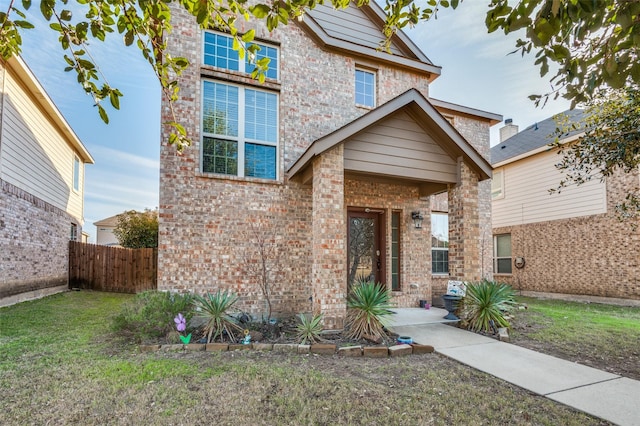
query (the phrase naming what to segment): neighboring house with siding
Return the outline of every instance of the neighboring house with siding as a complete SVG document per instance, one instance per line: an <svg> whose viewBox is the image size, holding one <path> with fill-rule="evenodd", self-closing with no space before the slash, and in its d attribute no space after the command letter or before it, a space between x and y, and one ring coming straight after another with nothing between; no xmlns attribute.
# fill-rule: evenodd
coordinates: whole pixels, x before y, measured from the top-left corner
<svg viewBox="0 0 640 426"><path fill-rule="evenodd" d="M491 273L489 128L503 119L499 115L429 98L429 85L442 73L402 31L393 37L390 55L377 49L382 38L383 12L373 1L367 6L340 11L321 4L290 24L269 32L262 22L238 22L241 31L255 30L260 53L271 58L271 67L262 86L250 78L251 64L239 59L228 34L200 30L192 17L174 7L173 31L166 41L171 55L186 57L192 65L178 78L182 93L174 108L194 143L181 154L164 142L161 149L158 289L184 292L230 290L240 296L238 307L259 317L266 307L253 266L262 260L255 247L266 247L272 305L275 313L322 312L326 329L344 326L347 294L353 278L362 275L382 283L391 289L395 306L415 306L445 292L447 279L476 280ZM166 100L163 104L163 122L172 121ZM432 213L439 216L433 220L438 232L431 232ZM486 230L489 241L481 239ZM165 127L162 140L169 136Z"/></svg>
<svg viewBox="0 0 640 426"><path fill-rule="evenodd" d="M96 227L96 244L100 245L115 246L119 246L119 242L113 232L117 225L118 221L118 215L109 217L93 223Z"/></svg>
<svg viewBox="0 0 640 426"><path fill-rule="evenodd" d="M603 181L595 179L578 186L574 185L552 194L548 190L557 188L563 176L555 166L560 160L558 150L548 146L555 138L556 122L553 117L529 127L518 133L513 124L506 125L516 134L490 149L493 168L492 205L494 245L494 278L512 285L519 290L640 299L640 236L629 221L620 222L616 214L615 205L623 201L629 191L638 189L640 178L639 172L627 174L619 172ZM585 117L581 109L564 112L572 122L580 123ZM566 135L561 142L570 144L582 135L584 131L576 130Z"/></svg>
<svg viewBox="0 0 640 426"><path fill-rule="evenodd" d="M68 240L82 240L84 200L84 178L85 164L93 164L93 159L35 77L19 56L6 61L0 61L0 179L0 304L10 304L67 288L68 268Z"/></svg>

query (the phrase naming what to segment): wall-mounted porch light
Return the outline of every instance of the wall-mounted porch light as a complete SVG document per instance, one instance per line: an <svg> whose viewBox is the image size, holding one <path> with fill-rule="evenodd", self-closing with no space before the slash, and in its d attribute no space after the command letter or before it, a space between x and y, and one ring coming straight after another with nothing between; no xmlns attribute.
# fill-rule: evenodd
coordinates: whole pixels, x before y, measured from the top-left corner
<svg viewBox="0 0 640 426"><path fill-rule="evenodd" d="M414 211L411 213L411 217L414 223L415 228L422 228L422 223L424 218L422 214L418 211Z"/></svg>

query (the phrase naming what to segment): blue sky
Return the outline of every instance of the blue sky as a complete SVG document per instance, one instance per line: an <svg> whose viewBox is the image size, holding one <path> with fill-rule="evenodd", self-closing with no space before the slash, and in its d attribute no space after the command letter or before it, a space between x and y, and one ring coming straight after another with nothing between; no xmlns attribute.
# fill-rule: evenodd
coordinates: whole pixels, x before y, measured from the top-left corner
<svg viewBox="0 0 640 426"><path fill-rule="evenodd" d="M47 29L35 6L27 17L38 27L23 34L23 57L43 86L94 158L97 164L86 166L85 189L85 229L90 235L90 241L95 242L95 221L132 209L154 208L158 206L160 127L160 89L150 68L135 47L125 48L116 33L104 43L95 42L90 47L90 52L111 85L119 88L124 95L119 112L109 109L110 124L106 125L100 120L92 101L76 83L74 74L63 72L65 65L55 34ZM485 2L467 0L455 11L443 10L435 20L420 24L406 32L433 63L442 67L442 74L430 87L431 97L499 114L512 119L521 129L569 108L569 103L562 100L550 101L544 109L536 108L527 95L549 91L548 77L541 79L531 56L522 58L519 54L508 55L514 48L516 37L505 37L502 33L487 34L484 26ZM499 124L492 128L491 144L497 144ZM6 11L5 0L0 0L0 8Z"/></svg>

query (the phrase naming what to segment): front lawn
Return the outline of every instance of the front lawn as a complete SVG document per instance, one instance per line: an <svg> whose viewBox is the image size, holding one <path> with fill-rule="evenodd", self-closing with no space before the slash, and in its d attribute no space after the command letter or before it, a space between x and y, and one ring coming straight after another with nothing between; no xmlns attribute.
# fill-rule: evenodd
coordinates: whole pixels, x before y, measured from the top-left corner
<svg viewBox="0 0 640 426"><path fill-rule="evenodd" d="M386 359L342 358L335 356L294 355L252 351L218 353L180 352L139 353L136 346L123 343L110 334L110 319L131 296L81 291L64 293L40 300L0 309L0 424L12 425L21 424L266 424L370 424L388 425L443 424L529 424L598 425L607 423L528 392L435 354Z"/></svg>
<svg viewBox="0 0 640 426"><path fill-rule="evenodd" d="M521 297L518 301L527 305L528 309L516 311L512 326L511 341L515 344L555 356L634 379L640 380L640 307L623 307L600 304L538 299Z"/></svg>

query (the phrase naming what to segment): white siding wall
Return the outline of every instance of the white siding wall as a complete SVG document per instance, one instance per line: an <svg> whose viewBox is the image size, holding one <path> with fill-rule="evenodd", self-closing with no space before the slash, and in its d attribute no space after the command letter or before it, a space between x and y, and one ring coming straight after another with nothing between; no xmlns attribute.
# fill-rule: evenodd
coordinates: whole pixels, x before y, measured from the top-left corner
<svg viewBox="0 0 640 426"><path fill-rule="evenodd" d="M530 223L540 222L606 213L606 184L597 179L578 186L573 186L563 189L561 193L550 194L549 189L556 188L563 176L553 165L560 160L555 150L538 154L496 169L504 171L504 198L492 200L493 228Z"/></svg>
<svg viewBox="0 0 640 426"><path fill-rule="evenodd" d="M362 133L355 136L345 143L344 152L344 164L345 170L369 173L377 173L389 176L439 182L456 182L457 174L457 163L411 118L405 112L399 112L377 125Z"/></svg>
<svg viewBox="0 0 640 426"><path fill-rule="evenodd" d="M11 72L7 72L5 81L4 108L2 119L2 136L0 156L0 178L67 212L80 221L83 216L84 163L80 160L79 192L73 190L73 163L75 152L64 139L59 130L29 96Z"/></svg>

